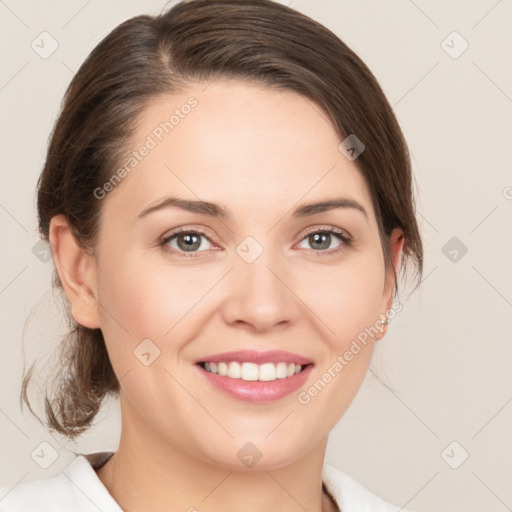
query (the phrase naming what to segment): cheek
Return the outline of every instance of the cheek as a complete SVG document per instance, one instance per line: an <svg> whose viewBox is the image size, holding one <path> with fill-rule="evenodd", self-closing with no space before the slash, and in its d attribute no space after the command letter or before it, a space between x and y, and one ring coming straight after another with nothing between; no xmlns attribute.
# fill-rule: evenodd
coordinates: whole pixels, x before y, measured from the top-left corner
<svg viewBox="0 0 512 512"><path fill-rule="evenodd" d="M137 252L116 254L115 247L108 247L99 270L99 285L102 321L102 328L107 339L116 339L130 337L130 343L136 346L144 339L160 340L174 338L173 345L180 342L173 335L190 323L192 317L206 306L213 285L222 276L225 269L208 264L202 265L171 264L163 257L150 257ZM325 335L338 350L342 349L344 343L369 326L374 325L382 308L383 300L384 266L378 251L374 249L351 254L344 260L332 265L313 264L309 261L291 271L285 278L290 287L325 327Z"/></svg>
<svg viewBox="0 0 512 512"><path fill-rule="evenodd" d="M368 251L363 254L357 254L336 266L322 269L315 275L310 274L307 283L301 283L302 292L298 293L322 321L327 328L326 332L337 349L342 349L346 342L356 336L366 328L374 325L379 318L379 313L383 313L384 295L384 264L378 252Z"/></svg>
<svg viewBox="0 0 512 512"><path fill-rule="evenodd" d="M106 326L116 321L135 337L162 338L180 319L207 290L208 281L204 282L190 271L183 268L172 268L164 262L149 261L145 258L125 254L114 263L113 258L109 258L104 264L99 275L99 293L104 310L103 319Z"/></svg>
<svg viewBox="0 0 512 512"><path fill-rule="evenodd" d="M154 405L154 396L164 396L172 402L178 395L172 380L163 370L174 366L187 337L183 331L187 317L182 318L198 299L197 294L190 292L192 281L183 269L177 272L141 257L127 252L116 255L114 250L102 260L98 278L101 324L111 363L125 393L132 405L148 414ZM187 404L187 399L180 397Z"/></svg>
<svg viewBox="0 0 512 512"><path fill-rule="evenodd" d="M157 367L164 365L171 367L177 364L184 348L192 336L200 313L207 301L202 301L218 278L210 269L171 264L164 258L149 258L147 254L125 252L116 255L113 246L108 258L103 259L98 275L101 323L102 329L114 370L118 376L134 371L137 373L144 370L136 357L139 352L144 353L150 352L159 355L155 362Z"/></svg>
<svg viewBox="0 0 512 512"><path fill-rule="evenodd" d="M333 266L329 271L323 270L305 287L301 296L322 321L322 330L325 334L324 341L326 350L309 386L301 390L302 394L298 395L298 401L309 414L322 414L329 427L333 426L349 405L355 396L366 374L373 352L374 338L378 333L379 314L384 312L384 262L377 250L358 253L338 266ZM316 283L315 287L311 286L312 281Z"/></svg>

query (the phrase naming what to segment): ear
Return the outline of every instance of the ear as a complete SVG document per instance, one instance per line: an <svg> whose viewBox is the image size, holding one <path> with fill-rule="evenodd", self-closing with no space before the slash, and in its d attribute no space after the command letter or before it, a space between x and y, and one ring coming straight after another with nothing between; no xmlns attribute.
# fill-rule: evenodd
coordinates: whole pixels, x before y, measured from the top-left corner
<svg viewBox="0 0 512 512"><path fill-rule="evenodd" d="M49 231L49 240L54 262L65 292L71 304L72 316L77 323L87 328L99 328L100 326L98 310L95 261L93 256L85 252L70 229L69 223L64 215L56 215L51 220Z"/></svg>
<svg viewBox="0 0 512 512"><path fill-rule="evenodd" d="M390 254L392 265L395 271L396 275L398 275L402 259L403 247L405 241L405 237L402 228L395 228L390 235ZM394 275L391 268L387 271L384 290L384 297L387 298L385 304L386 309L381 313L385 317L386 312L390 310L393 304L395 289ZM383 328L382 332L378 334L375 338L376 341L381 339L385 334L387 327L387 323Z"/></svg>

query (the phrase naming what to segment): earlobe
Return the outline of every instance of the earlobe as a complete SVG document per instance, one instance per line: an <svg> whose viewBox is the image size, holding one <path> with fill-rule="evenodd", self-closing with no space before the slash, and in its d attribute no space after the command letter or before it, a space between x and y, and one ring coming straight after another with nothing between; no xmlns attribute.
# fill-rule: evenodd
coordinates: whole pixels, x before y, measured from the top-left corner
<svg viewBox="0 0 512 512"><path fill-rule="evenodd" d="M375 341L380 340L385 334L389 321L386 314L392 307L393 303L395 289L394 276L391 270L386 274L386 281L384 291L384 295L386 298L386 310L380 315L379 330L379 334L376 336ZM390 236L390 255L392 264L396 274L398 277L402 259L402 255L405 238L402 228L395 228Z"/></svg>
<svg viewBox="0 0 512 512"><path fill-rule="evenodd" d="M405 238L402 228L395 228L390 235L390 254L392 265L395 271L395 274L398 276L402 260L403 246L404 246ZM391 271L389 272L387 285L388 292L390 296L387 309L391 308L393 301L395 289L394 277Z"/></svg>
<svg viewBox="0 0 512 512"><path fill-rule="evenodd" d="M100 328L98 309L95 262L93 257L80 246L70 228L67 218L63 215L56 215L51 220L49 232L49 241L53 259L63 287L71 306L72 316L77 323L88 328Z"/></svg>

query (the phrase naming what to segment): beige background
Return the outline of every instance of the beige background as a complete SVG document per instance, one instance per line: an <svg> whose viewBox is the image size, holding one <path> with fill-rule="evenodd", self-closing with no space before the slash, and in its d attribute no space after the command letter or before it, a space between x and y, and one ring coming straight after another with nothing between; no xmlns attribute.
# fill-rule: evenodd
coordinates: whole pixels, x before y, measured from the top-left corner
<svg viewBox="0 0 512 512"><path fill-rule="evenodd" d="M508 0L462 1L295 0L285 2L321 22L340 36L370 66L390 100L410 146L419 193L418 212L425 241L425 277L420 289L406 301L404 311L395 319L375 355L376 371L394 387L392 391L370 372L356 400L331 434L326 460L351 475L383 498L416 511L504 511L512 507L512 385L511 359L512 305L512 192L511 157L512 71L510 65L512 3ZM116 449L119 432L118 409L114 402L102 413L98 425L74 446L46 432L31 416L20 412L18 397L23 364L22 337L25 321L33 310L33 320L25 327L25 350L28 360L46 354L62 329L49 292L52 266L34 246L37 242L34 189L44 159L46 144L66 86L84 58L107 32L127 18L143 13L158 14L164 1L59 1L47 2L7 0L0 2L0 32L2 39L0 80L2 180L0 191L1 259L0 274L1 331L0 448L0 485L11 485L57 474L73 459L73 450L87 452ZM44 60L31 47L31 42L45 30L59 43L56 51ZM57 451L58 459L45 470L30 455L46 441ZM466 40L470 47L454 59ZM467 451L469 458L457 469L450 468L460 463ZM460 247L446 245L455 236ZM461 243L469 250L462 257Z"/></svg>

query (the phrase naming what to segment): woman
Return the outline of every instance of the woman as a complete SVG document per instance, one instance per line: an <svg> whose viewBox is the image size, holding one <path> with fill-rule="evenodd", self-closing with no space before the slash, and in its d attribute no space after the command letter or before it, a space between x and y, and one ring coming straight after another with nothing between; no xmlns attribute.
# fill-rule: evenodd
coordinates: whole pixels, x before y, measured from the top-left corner
<svg viewBox="0 0 512 512"><path fill-rule="evenodd" d="M38 211L41 236L51 244L57 282L68 298L73 328L62 344L62 365L56 393L47 397L47 426L73 439L88 429L107 395L120 396L122 431L118 451L79 455L59 477L17 485L0 500L0 510L85 510L312 511L399 510L324 461L328 435L352 402L368 369L375 342L382 338L398 307L393 304L399 272L411 260L422 278L422 244L416 220L407 147L392 110L373 75L359 58L329 30L300 13L270 0L194 0L180 3L158 17L139 16L122 23L95 48L70 83L50 142L46 162L38 186ZM25 377L23 390L26 403L30 371Z"/></svg>

